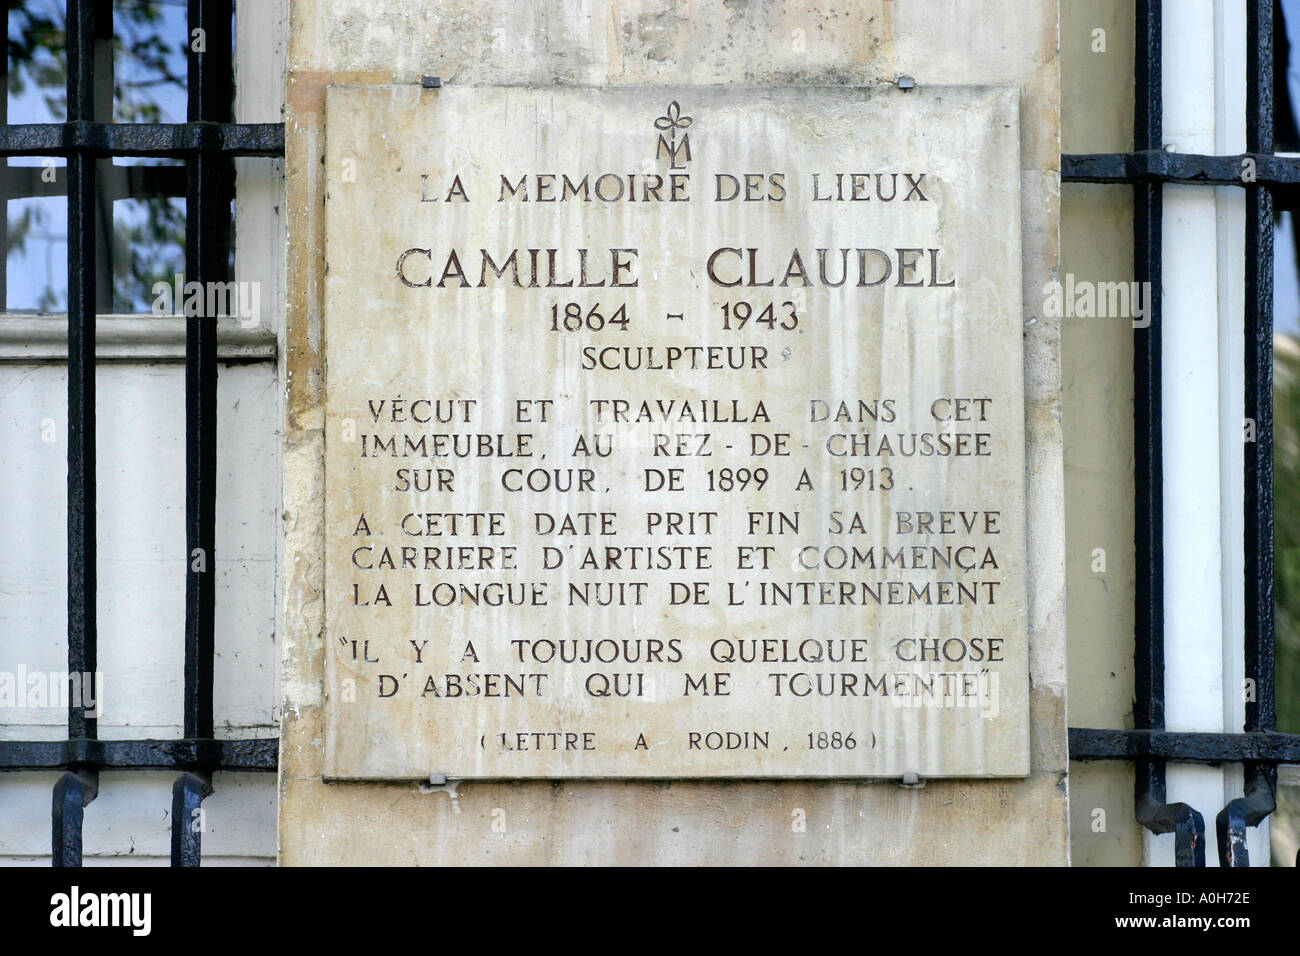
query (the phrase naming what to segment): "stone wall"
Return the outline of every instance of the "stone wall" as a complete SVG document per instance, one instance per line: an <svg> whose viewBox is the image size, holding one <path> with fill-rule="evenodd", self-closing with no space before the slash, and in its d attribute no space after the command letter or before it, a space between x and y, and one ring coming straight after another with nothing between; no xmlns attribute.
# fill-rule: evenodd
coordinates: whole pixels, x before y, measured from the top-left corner
<svg viewBox="0 0 1300 956"><path fill-rule="evenodd" d="M1057 4L1039 0L995 0L972 9L969 3L795 2L724 0L556 3L539 0L466 0L418 5L375 0L293 0L290 11L287 137L289 233L287 326L283 350L286 397L282 563L283 707L280 792L280 851L283 864L610 864L773 863L1062 864L1068 861L1065 708L1065 569L1059 323L1042 315L1043 286L1057 270L1059 174ZM323 444L324 101L330 84L416 84L427 74L456 85L883 84L901 74L924 84L1014 85L1020 89L1023 241L1032 774L1024 780L950 780L907 789L894 782L570 782L467 784L434 790L409 784L326 784L321 781L324 575Z"/></svg>

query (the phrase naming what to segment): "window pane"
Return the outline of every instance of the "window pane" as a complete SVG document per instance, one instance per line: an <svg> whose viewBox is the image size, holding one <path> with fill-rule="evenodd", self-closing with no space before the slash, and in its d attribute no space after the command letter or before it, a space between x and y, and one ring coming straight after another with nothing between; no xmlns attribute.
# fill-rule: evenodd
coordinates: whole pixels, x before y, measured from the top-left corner
<svg viewBox="0 0 1300 956"><path fill-rule="evenodd" d="M164 160L96 161L100 224L96 238L96 300L98 313L149 313L152 309L154 284L161 281L173 285L175 274L185 272L185 165ZM67 309L67 181L63 160L49 161L38 158L11 158L9 166L0 166L0 194L7 199L5 293L5 310L60 314Z"/></svg>
<svg viewBox="0 0 1300 956"><path fill-rule="evenodd" d="M180 123L186 120L188 14L186 0L113 0L112 41L105 23L96 42L95 73L96 94L95 119L102 122ZM7 123L44 123L66 121L65 3L61 0L11 0L8 12Z"/></svg>
<svg viewBox="0 0 1300 956"><path fill-rule="evenodd" d="M11 4L8 12L7 35L8 44L6 98L8 123L43 123L64 121L66 117L65 5L63 0L20 0Z"/></svg>
<svg viewBox="0 0 1300 956"><path fill-rule="evenodd" d="M156 195L148 198L119 200L113 204L113 238L112 261L113 293L112 311L119 313L149 313L155 296L152 290L159 281L173 287L177 275L185 272L185 202L183 198Z"/></svg>
<svg viewBox="0 0 1300 956"><path fill-rule="evenodd" d="M186 121L187 101L187 44L188 30L186 0L114 0L114 73L113 122L181 123Z"/></svg>
<svg viewBox="0 0 1300 956"><path fill-rule="evenodd" d="M4 231L6 258L4 307L8 311L65 312L67 304L67 245L66 166L64 160L35 157L13 157L6 166L0 166L0 193L7 198Z"/></svg>

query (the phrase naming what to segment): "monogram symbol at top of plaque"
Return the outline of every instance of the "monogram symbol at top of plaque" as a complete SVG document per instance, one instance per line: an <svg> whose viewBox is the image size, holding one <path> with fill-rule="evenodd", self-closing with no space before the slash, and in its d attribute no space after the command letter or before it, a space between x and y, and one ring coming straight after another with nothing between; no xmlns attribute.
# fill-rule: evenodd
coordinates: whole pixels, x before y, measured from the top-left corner
<svg viewBox="0 0 1300 956"><path fill-rule="evenodd" d="M689 136L685 131L692 124L692 117L681 115L680 104L672 100L665 114L655 119L654 124L656 129L660 131L656 159L666 154L670 162L670 169L683 169L691 159ZM682 131L679 140L678 131Z"/></svg>

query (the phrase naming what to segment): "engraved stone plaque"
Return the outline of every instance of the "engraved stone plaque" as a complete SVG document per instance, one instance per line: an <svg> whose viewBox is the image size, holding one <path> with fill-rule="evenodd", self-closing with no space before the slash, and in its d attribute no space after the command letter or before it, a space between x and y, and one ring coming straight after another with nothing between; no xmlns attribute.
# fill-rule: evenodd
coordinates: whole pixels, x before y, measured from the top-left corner
<svg viewBox="0 0 1300 956"><path fill-rule="evenodd" d="M1017 91L994 87L343 88L329 88L326 114L325 434L327 779L1015 776L1029 773L1019 141Z"/></svg>

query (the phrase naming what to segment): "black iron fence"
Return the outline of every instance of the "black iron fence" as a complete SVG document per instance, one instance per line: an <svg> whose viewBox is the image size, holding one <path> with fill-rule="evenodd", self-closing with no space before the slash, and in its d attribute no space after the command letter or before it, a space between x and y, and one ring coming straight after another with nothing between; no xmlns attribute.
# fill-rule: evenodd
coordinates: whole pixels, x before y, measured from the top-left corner
<svg viewBox="0 0 1300 956"><path fill-rule="evenodd" d="M1135 761L1137 819L1154 833L1174 832L1178 866L1205 866L1206 833L1202 813L1186 804L1166 801L1167 762L1243 763L1245 792L1217 813L1217 839L1220 862L1225 866L1247 866L1246 827L1257 825L1276 808L1277 764L1300 762L1300 735L1276 734L1274 663L1273 339L1273 278L1274 190L1300 183L1300 160L1274 155L1274 32L1282 24L1275 0L1247 0L1247 153L1234 156L1185 155L1164 151L1162 140L1161 0L1139 0L1136 7L1134 152L1119 154L1066 155L1062 157L1062 181L1132 185L1134 193L1134 278L1151 288L1149 325L1134 330L1136 558L1135 702L1133 730L1069 729L1071 759L1123 759ZM1162 190L1165 183L1242 187L1246 191L1244 416L1255 421L1255 441L1245 444L1244 506L1245 672L1255 691L1247 697L1243 733L1177 733L1165 731L1161 360Z"/></svg>
<svg viewBox="0 0 1300 956"><path fill-rule="evenodd" d="M97 671L95 336L97 311L109 310L97 298L96 245L104 225L97 197L96 162L110 157L167 157L185 161L185 269L187 282L220 282L228 279L234 181L232 157L284 155L283 124L232 124L232 0L188 0L188 36L173 38L188 48L187 122L180 124L112 124L112 100L95 94L106 85L95 70L112 66L113 6L110 0L68 0L66 7L67 122L0 126L0 156L66 156L68 235L68 347L67 644L70 681ZM66 741L0 741L0 771L64 770L53 791L52 850L54 866L81 865L83 809L96 797L101 769L175 771L171 823L171 865L199 865L202 828L194 825L201 800L210 792L214 771L275 771L278 749L277 739L215 739L213 715L217 372L217 318L201 312L187 318L186 371L186 568L183 738L172 740L99 740L94 705L75 687L70 687Z"/></svg>

